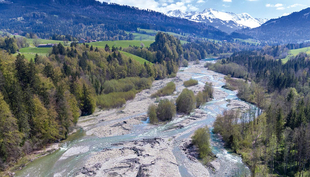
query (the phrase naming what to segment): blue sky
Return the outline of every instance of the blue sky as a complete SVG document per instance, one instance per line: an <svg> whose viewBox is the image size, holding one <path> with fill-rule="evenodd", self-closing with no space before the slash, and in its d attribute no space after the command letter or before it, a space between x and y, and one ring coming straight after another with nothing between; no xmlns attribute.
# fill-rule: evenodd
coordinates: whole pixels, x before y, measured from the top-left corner
<svg viewBox="0 0 310 177"><path fill-rule="evenodd" d="M149 9L162 12L166 12L170 10L174 10L179 9L182 11L202 11L207 8L212 8L221 11L231 12L238 13L247 13L256 18L275 18L292 13L292 12L299 11L308 7L310 7L310 0L97 0L102 2L102 1L127 5L138 7L144 9Z"/></svg>

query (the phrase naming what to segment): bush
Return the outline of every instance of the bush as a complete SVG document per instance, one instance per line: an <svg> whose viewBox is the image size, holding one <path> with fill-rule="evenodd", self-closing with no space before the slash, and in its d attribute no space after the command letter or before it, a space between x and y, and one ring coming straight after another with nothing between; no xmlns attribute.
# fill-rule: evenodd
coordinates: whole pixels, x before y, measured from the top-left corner
<svg viewBox="0 0 310 177"><path fill-rule="evenodd" d="M203 104L205 103L204 96L203 92L199 92L196 96L196 108L198 108Z"/></svg>
<svg viewBox="0 0 310 177"><path fill-rule="evenodd" d="M193 79L189 79L191 80L186 81L183 83L185 87L188 87L193 86L198 84L198 81Z"/></svg>
<svg viewBox="0 0 310 177"><path fill-rule="evenodd" d="M191 91L187 89L184 89L177 99L176 102L177 111L182 113L189 114L195 107L195 102L196 104L194 93Z"/></svg>
<svg viewBox="0 0 310 177"><path fill-rule="evenodd" d="M147 89L151 87L152 83L152 79L144 78L133 77L129 77L127 78L116 80L112 80L106 81L103 85L105 95L113 92L127 92L133 89L140 90Z"/></svg>
<svg viewBox="0 0 310 177"><path fill-rule="evenodd" d="M202 159L206 158L211 152L210 145L210 137L209 130L206 126L205 128L199 128L199 129L195 131L193 138L192 136L192 141L194 145L196 145L199 149L199 157Z"/></svg>
<svg viewBox="0 0 310 177"><path fill-rule="evenodd" d="M136 94L135 90L132 90L128 92L115 92L107 94L99 95L97 98L97 103L98 107L103 109L104 108L114 108L121 107L127 102L125 101L131 100L135 98L135 94Z"/></svg>
<svg viewBox="0 0 310 177"><path fill-rule="evenodd" d="M172 119L176 112L176 110L175 106L173 102L168 100L169 99L165 99L160 101L158 106L156 110L157 114L157 118L162 121L168 121L172 120Z"/></svg>
<svg viewBox="0 0 310 177"><path fill-rule="evenodd" d="M157 106L153 104L149 106L148 111L148 116L151 124L154 124L158 122L158 120L156 112Z"/></svg>
<svg viewBox="0 0 310 177"><path fill-rule="evenodd" d="M151 95L152 98L165 96L173 94L173 93L176 89L175 83L171 82L169 82L165 87L159 90L155 93Z"/></svg>
<svg viewBox="0 0 310 177"><path fill-rule="evenodd" d="M184 59L182 63L183 68L184 67L188 67L188 61Z"/></svg>
<svg viewBox="0 0 310 177"><path fill-rule="evenodd" d="M200 61L197 59L194 64L196 65L200 64Z"/></svg>
<svg viewBox="0 0 310 177"><path fill-rule="evenodd" d="M206 82L205 84L203 93L205 102L210 100L210 99L214 98L213 95L214 90L212 84L213 83L210 83Z"/></svg>

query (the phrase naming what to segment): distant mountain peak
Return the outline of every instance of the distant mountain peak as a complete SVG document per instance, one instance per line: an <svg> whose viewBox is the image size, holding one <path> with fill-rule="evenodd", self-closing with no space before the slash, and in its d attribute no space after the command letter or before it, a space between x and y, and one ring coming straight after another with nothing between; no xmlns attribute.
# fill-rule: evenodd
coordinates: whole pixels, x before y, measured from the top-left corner
<svg viewBox="0 0 310 177"><path fill-rule="evenodd" d="M216 10L212 8L208 8L200 12L182 12L178 10L169 11L166 15L179 18L184 18L193 21L206 23L211 25L221 30L228 32L233 32L233 31L245 28L255 28L260 26L268 20L266 19L259 19L253 18L250 14L246 13L237 14L230 12L224 12Z"/></svg>

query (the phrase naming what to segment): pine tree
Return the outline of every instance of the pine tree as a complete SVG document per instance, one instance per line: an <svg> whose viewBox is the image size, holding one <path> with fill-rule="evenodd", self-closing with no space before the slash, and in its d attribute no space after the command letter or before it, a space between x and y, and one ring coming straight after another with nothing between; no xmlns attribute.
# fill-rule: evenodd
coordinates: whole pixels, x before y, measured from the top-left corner
<svg viewBox="0 0 310 177"><path fill-rule="evenodd" d="M18 131L17 121L12 114L8 105L4 100L1 91L0 94L0 113L1 111L0 118L0 159L3 161L9 161L11 158L16 159L20 156L20 151L19 146L21 142L22 138L22 134Z"/></svg>
<svg viewBox="0 0 310 177"><path fill-rule="evenodd" d="M81 108L82 114L83 116L92 114L94 112L95 108L95 104L93 100L94 100L91 95L91 93L88 88L87 88L85 84L83 84L83 95L81 101Z"/></svg>

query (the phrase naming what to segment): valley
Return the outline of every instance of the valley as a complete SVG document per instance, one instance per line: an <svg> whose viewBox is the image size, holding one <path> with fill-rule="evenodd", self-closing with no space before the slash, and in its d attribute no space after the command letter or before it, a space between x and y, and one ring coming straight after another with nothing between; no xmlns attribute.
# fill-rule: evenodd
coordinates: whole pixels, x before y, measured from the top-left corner
<svg viewBox="0 0 310 177"><path fill-rule="evenodd" d="M199 65L190 64L188 68L182 68L175 78L154 82L150 90L145 90L137 94L135 99L126 103L126 105L122 110L114 109L106 111L99 111L90 116L80 118L78 126L82 127L85 132L85 137L81 137L70 142L62 144L57 152L31 163L21 171L17 173L17 176L28 176L44 174L49 174L46 176L62 176L66 174L69 176L86 176L91 173L94 176L107 176L112 173L122 175L135 176L140 173L142 168L143 173L153 176L169 176L173 173L176 176L214 176L226 174L241 173L250 173L246 166L241 167L241 159L235 155L227 153L221 142L216 135L212 135L212 150L218 158L213 162L216 170L214 174L211 169L206 168L197 161L193 161L188 158L182 149L183 144L187 142L195 129L207 125L211 127L216 115L227 109L241 109L245 111L250 105L238 100L234 92L220 88L224 83L223 75L208 70L203 67L204 61ZM215 87L215 99L196 110L189 116L178 115L173 121L166 124L154 125L148 125L146 113L148 105L156 101L156 99L151 99L150 95L171 81L175 83L177 87L176 94L167 97L174 100L183 89L182 82L192 77L199 80L200 84L189 88L195 92L203 89L203 83L207 81L213 83ZM54 159L53 167L48 167L43 163L37 162L50 162ZM235 171L237 166L240 171ZM160 152L164 149L164 153ZM132 164L128 166L124 164Z"/></svg>
<svg viewBox="0 0 310 177"><path fill-rule="evenodd" d="M310 176L310 39L309 26L310 2L284 0L280 3L250 0L246 1L227 0L219 1L157 0L139 1L83 0L0 0L0 177L49 177L124 176L141 177L152 176L200 177L278 176L299 177Z"/></svg>

